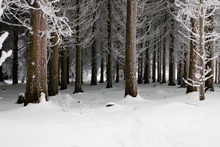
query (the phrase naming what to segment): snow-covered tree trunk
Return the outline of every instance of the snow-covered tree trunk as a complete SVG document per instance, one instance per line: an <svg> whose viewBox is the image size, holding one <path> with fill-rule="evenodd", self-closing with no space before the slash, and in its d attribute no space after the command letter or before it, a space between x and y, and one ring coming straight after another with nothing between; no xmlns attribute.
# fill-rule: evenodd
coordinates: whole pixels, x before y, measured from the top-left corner
<svg viewBox="0 0 220 147"><path fill-rule="evenodd" d="M39 103L40 101L41 93L42 93L46 94L46 98L48 101L47 94L47 43L47 32L46 34L47 26L47 18L44 13L40 10L39 9L39 1L41 0L34 0L32 7L35 8L31 10L31 25L32 29L30 35L30 45L28 50L27 65L27 80L26 84L25 103L26 106L29 103ZM46 3L48 1L44 0L45 4Z"/></svg>
<svg viewBox="0 0 220 147"><path fill-rule="evenodd" d="M126 32L126 46L125 65L125 96L129 95L133 97L136 97L137 95L137 89L136 70L136 27L137 9L137 1L135 0L127 0L127 7Z"/></svg>

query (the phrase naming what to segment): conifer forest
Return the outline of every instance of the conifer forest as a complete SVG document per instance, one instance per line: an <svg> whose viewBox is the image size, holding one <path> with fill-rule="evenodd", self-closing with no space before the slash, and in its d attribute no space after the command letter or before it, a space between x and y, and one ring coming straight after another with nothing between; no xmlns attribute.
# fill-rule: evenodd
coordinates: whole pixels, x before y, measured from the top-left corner
<svg viewBox="0 0 220 147"><path fill-rule="evenodd" d="M205 147L209 146L216 147L220 146L219 136L220 108L220 8L220 0L0 0L0 131L0 146L9 147L51 147L135 147L167 147L174 146L178 147L195 146Z"/></svg>

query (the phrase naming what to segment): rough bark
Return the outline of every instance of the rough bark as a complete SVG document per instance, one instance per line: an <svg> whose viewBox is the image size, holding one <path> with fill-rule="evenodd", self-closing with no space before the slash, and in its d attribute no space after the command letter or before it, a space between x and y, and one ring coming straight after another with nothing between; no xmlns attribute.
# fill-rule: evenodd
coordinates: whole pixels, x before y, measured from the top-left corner
<svg viewBox="0 0 220 147"><path fill-rule="evenodd" d="M58 56L59 58L58 51L59 53L58 49L57 40L58 42L58 37L56 33L54 31L52 34L51 44L52 42L53 46L51 48L50 57L48 65L48 94L49 96L53 96L58 94L58 63L59 65L58 60Z"/></svg>
<svg viewBox="0 0 220 147"><path fill-rule="evenodd" d="M46 30L47 28L47 22L46 17L42 11L37 9L37 8L39 8L38 1L40 0L35 0L32 7L36 8L36 9L32 9L31 14L31 20L30 20L32 28L32 32L30 34L30 45L28 50L27 65L27 78L26 87L25 100L25 104L23 105L27 105L29 103L40 103L40 97L43 92L46 96L46 100L48 100L47 95L47 46L46 48L47 42Z"/></svg>
<svg viewBox="0 0 220 147"><path fill-rule="evenodd" d="M143 82L143 58L142 53L138 59L138 84L142 84Z"/></svg>
<svg viewBox="0 0 220 147"><path fill-rule="evenodd" d="M127 7L126 32L126 47L125 66L125 96L129 95L133 97L136 97L137 95L137 89L136 70L136 42L135 44L136 36L136 26L137 8L137 4L136 0L127 0Z"/></svg>

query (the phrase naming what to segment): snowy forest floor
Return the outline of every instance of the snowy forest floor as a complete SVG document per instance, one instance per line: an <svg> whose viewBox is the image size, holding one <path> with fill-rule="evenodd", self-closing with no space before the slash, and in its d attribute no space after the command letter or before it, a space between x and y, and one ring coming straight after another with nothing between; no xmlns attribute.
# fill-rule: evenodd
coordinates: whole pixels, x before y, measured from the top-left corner
<svg viewBox="0 0 220 147"><path fill-rule="evenodd" d="M0 146L3 147L198 147L220 147L220 88L217 84L215 88L216 92L207 92L205 101L199 101L198 93L185 94L185 89L177 86L170 87L165 84L161 85L157 84L138 85L140 97L134 98L128 97L124 98L124 83L113 84L114 88L106 89L104 84L99 84L96 86L91 86L88 84L83 84L84 93L72 94L74 86L70 84L67 90L62 90L58 96L50 97L50 102L43 102L39 104L30 104L26 107L15 103L19 93L24 92L25 86L21 84L19 85L10 85L2 83L0 87ZM115 106L106 107L106 104L112 104Z"/></svg>

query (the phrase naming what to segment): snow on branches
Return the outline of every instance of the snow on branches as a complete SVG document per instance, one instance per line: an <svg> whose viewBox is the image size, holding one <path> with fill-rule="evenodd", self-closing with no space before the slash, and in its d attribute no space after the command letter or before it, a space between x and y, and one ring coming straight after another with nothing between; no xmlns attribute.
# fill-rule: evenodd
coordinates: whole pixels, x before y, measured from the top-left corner
<svg viewBox="0 0 220 147"><path fill-rule="evenodd" d="M33 0L29 1L23 0L2 0L3 4L3 6L5 9L4 16L9 18L12 16L17 20L18 24L11 24L12 25L21 26L25 27L31 31L30 16L31 9L32 10L39 10L43 12L45 18L46 16L48 25L47 29L47 33L46 31L47 37L49 40L51 37L52 32L56 32L60 41L63 37L71 36L73 32L71 28L68 23L68 18L63 14L65 14L62 9L60 0ZM36 7L32 6L35 4L39 5ZM6 23L10 24L8 23L3 21L5 20L0 20Z"/></svg>
<svg viewBox="0 0 220 147"><path fill-rule="evenodd" d="M3 62L4 62L7 57L11 56L12 52L10 49L8 52L2 51L0 53L0 66L1 66ZM5 40L8 36L8 32L3 32L0 36L0 50L2 47L2 45ZM0 0L0 18L2 16L4 9L2 6L2 0Z"/></svg>
<svg viewBox="0 0 220 147"><path fill-rule="evenodd" d="M205 82L213 76L212 73L212 68L208 63L214 59L213 55L213 48L212 50L213 43L216 39L220 38L220 34L213 31L213 20L214 12L219 8L220 4L217 0L175 0L175 4L178 9L178 10L175 17L189 33L181 32L180 32L183 36L191 41L191 46L193 46L193 52L197 55L195 59L189 59L197 61L194 67L196 70L194 74L195 79L188 79L187 84L191 85L192 86L199 87L200 96L200 100L206 99L205 98L204 94L206 87ZM187 35L190 33L190 36Z"/></svg>

